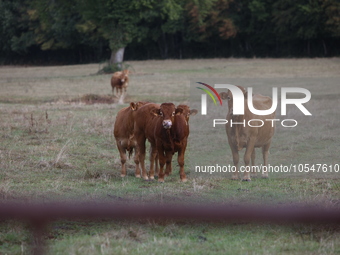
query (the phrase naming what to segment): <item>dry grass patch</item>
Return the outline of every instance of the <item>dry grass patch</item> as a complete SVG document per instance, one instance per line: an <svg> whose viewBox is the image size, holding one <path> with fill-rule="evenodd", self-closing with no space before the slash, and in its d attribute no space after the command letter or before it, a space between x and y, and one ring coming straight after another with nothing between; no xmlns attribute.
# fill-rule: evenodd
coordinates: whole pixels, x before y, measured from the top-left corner
<svg viewBox="0 0 340 255"><path fill-rule="evenodd" d="M118 102L118 99L115 97L111 95L101 95L91 94L87 94L82 96L79 98L70 100L69 102L72 103L83 103L88 105L95 104L113 104Z"/></svg>

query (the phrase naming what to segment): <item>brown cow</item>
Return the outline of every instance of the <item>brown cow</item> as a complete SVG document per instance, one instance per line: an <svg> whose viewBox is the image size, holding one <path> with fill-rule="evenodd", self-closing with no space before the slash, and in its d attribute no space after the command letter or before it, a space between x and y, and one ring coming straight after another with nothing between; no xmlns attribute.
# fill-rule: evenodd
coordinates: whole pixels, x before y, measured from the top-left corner
<svg viewBox="0 0 340 255"><path fill-rule="evenodd" d="M190 111L190 107L186 105L178 105L177 108L179 108L183 109L183 111L181 115L175 115L175 119L184 117L186 121L186 131L189 136L189 120L190 116L192 116L196 115L198 111L195 109L191 109ZM168 176L172 171L172 167L170 162L170 172L165 172L165 176ZM175 121L176 124L180 122ZM185 147L186 145L186 143L188 142L185 142ZM186 139L187 140L187 136ZM184 151L185 153L185 150Z"/></svg>
<svg viewBox="0 0 340 255"><path fill-rule="evenodd" d="M177 108L181 108L183 111L181 115L182 115L185 117L186 123L186 131L189 135L189 120L190 116L192 116L196 115L198 111L195 109L190 110L190 107L186 105L181 105L183 104L179 105L178 104ZM155 176L158 176L159 172L158 163L158 156L156 156L155 161L155 168L156 166ZM170 168L169 172L165 172L165 176L167 176L172 173L172 165L170 161ZM175 118L180 118L183 116L175 115Z"/></svg>
<svg viewBox="0 0 340 255"><path fill-rule="evenodd" d="M133 152L133 150L136 146L136 142L134 138L133 132L134 126L134 115L137 109L146 104L146 102L136 102L138 103L131 102L129 107L126 107L120 110L117 114L114 126L114 136L116 140L117 147L119 151L122 165L121 173L121 177L126 176L126 167L125 165L127 157L126 154L127 150L129 153L129 158ZM135 176L140 178L140 174L139 163L138 158L136 152L134 160L136 164Z"/></svg>
<svg viewBox="0 0 340 255"><path fill-rule="evenodd" d="M119 71L114 73L111 79L112 94L114 94L114 88L116 88L116 95L117 97L121 97L123 94L123 88L125 94L128 86L129 79L128 74L129 74L129 70L122 70L124 71Z"/></svg>
<svg viewBox="0 0 340 255"><path fill-rule="evenodd" d="M220 93L221 97L228 100L228 113L226 119L228 121L226 125L226 131L230 148L232 152L233 160L236 170L231 179L239 179L239 169L238 165L239 161L239 156L238 152L246 147L246 151L244 155L245 166L249 168L244 172L243 181L250 181L250 159L253 167L255 165L255 148L260 147L262 148L264 166L267 166L268 160L269 149L274 132L274 122L270 121L266 121L266 119L274 119L275 115L275 112L269 115L264 115L262 116L253 114L248 108L247 99L247 93L244 87L238 86L243 92L245 98L244 111L245 115L233 115L233 97L231 91ZM257 94L252 97L254 107L259 110L268 110L272 105L272 98ZM268 171L263 171L263 177L268 178ZM237 122L239 123L245 121L245 126L242 124L237 124L231 125L231 120L233 123ZM258 126L256 127L252 127L248 125L248 120L254 119L251 123L252 126ZM264 122L263 126L260 125Z"/></svg>
<svg viewBox="0 0 340 255"><path fill-rule="evenodd" d="M180 177L183 182L187 181L184 171L184 156L187 144L187 140L189 133L188 122L187 124L188 115L184 116L183 113L183 107L176 108L174 104L170 103L164 103L160 105L154 104L147 104L139 109L135 119L135 137L137 141L137 145L139 156L139 161L141 165L143 178L148 179L144 164L145 154L145 142L147 138L151 144L150 161L150 179L154 179L154 164L156 156L158 156L160 165L158 182L164 182L164 175L163 171L165 163L166 165L166 174L171 173L171 163L172 157L175 152L178 152L178 163L180 167ZM186 113L190 115L190 110Z"/></svg>
<svg viewBox="0 0 340 255"><path fill-rule="evenodd" d="M134 136L136 140L137 144L137 148L136 153L140 163L142 171L142 178L148 181L148 176L145 167L145 153L146 149L145 145L146 139L153 139L153 122L156 117L155 115L151 113L151 110L160 108L159 104L150 103L143 106L139 109L135 117L134 121ZM150 166L150 179L154 179L154 162ZM151 160L151 153L150 154L150 162Z"/></svg>

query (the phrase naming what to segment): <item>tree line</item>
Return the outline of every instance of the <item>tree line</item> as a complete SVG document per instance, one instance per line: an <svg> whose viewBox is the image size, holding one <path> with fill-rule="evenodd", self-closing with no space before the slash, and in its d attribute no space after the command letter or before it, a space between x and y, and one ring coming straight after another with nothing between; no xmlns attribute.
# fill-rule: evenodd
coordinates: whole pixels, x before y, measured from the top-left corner
<svg viewBox="0 0 340 255"><path fill-rule="evenodd" d="M123 55L126 60L162 59L175 58L236 57L328 57L340 55L340 0L183 0L0 0L0 64L63 64L96 62L110 59L110 63L122 61Z"/></svg>

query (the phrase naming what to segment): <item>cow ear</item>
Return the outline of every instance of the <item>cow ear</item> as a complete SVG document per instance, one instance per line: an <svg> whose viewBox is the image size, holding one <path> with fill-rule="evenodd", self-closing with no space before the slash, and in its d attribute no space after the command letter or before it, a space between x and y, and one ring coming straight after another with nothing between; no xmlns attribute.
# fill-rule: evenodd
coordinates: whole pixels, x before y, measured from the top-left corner
<svg viewBox="0 0 340 255"><path fill-rule="evenodd" d="M156 116L159 116L160 114L160 109L154 108L152 109L151 109L150 113Z"/></svg>
<svg viewBox="0 0 340 255"><path fill-rule="evenodd" d="M191 109L190 112L190 116L193 116L197 114L199 112L195 109Z"/></svg>
<svg viewBox="0 0 340 255"><path fill-rule="evenodd" d="M133 111L137 110L137 104L133 102L132 103L131 101L130 106Z"/></svg>
<svg viewBox="0 0 340 255"><path fill-rule="evenodd" d="M224 100L228 98L228 93L226 92L223 92L219 93L219 94L222 100Z"/></svg>
<svg viewBox="0 0 340 255"><path fill-rule="evenodd" d="M175 113L177 115L182 114L183 113L183 109L181 108L176 108Z"/></svg>

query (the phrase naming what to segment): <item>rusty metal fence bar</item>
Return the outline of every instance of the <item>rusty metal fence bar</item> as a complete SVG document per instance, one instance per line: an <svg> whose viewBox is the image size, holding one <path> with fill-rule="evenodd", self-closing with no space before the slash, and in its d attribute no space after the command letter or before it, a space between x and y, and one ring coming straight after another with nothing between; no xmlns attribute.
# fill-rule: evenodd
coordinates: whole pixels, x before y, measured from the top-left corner
<svg viewBox="0 0 340 255"><path fill-rule="evenodd" d="M80 205L70 204L38 204L34 205L20 204L0 204L0 220L10 219L31 222L35 243L32 248L32 254L44 254L44 234L46 230L47 224L53 221L62 219L77 220L94 220L102 218L115 219L113 220L122 219L134 220L141 219L170 219L174 220L181 219L185 219L201 221L216 221L225 223L241 221L244 222L258 222L277 223L282 224L286 223L321 224L329 223L336 225L340 225L340 209L336 208L326 208L315 206L306 208L298 206L290 207L247 206L227 206L207 205L203 206L157 205L132 205L126 206L110 204L84 204Z"/></svg>

